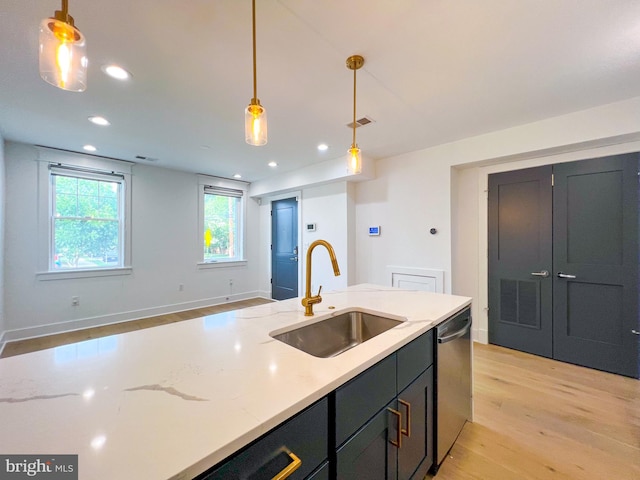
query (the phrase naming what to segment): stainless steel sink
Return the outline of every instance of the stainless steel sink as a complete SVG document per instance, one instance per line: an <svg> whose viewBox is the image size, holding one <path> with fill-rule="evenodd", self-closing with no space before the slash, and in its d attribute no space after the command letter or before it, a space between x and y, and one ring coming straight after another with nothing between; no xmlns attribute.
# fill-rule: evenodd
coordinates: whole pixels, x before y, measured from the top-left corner
<svg viewBox="0 0 640 480"><path fill-rule="evenodd" d="M276 339L316 357L325 358L334 357L398 325L404 322L358 311L352 311L343 313L309 325L271 336Z"/></svg>

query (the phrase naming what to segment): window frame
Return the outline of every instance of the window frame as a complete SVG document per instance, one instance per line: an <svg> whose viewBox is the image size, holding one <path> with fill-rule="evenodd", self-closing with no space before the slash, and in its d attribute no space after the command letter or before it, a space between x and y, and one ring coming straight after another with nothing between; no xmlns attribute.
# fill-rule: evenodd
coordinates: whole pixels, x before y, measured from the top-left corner
<svg viewBox="0 0 640 480"><path fill-rule="evenodd" d="M38 280L52 280L120 275L132 274L131 255L131 163L51 149L44 147L36 147L39 153L38 158L38 259L36 276ZM53 172L64 175L68 172L71 177L107 180L117 178L121 186L119 219L122 263L116 267L95 267L59 270L53 268L54 256L53 193Z"/></svg>
<svg viewBox="0 0 640 480"><path fill-rule="evenodd" d="M198 175L198 225L197 248L198 256L197 265L199 269L217 268L233 266L242 266L247 264L246 255L246 229L247 195L248 185L246 182L236 181L218 177L214 177L202 175ZM237 227L238 245L241 251L234 259L227 260L205 261L204 256L204 205L205 195L212 194L218 194L223 195L228 192L233 197L240 198L238 211L240 218L236 223Z"/></svg>

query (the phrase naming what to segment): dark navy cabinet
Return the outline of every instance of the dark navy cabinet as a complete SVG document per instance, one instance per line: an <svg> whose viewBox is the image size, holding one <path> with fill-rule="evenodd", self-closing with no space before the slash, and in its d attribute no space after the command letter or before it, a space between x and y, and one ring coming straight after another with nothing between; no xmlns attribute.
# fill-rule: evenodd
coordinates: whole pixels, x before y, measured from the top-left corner
<svg viewBox="0 0 640 480"><path fill-rule="evenodd" d="M433 331L430 331L370 368L337 390L335 396L336 426L336 477L340 480L359 478L393 480L422 479L432 465L434 452L433 445Z"/></svg>
<svg viewBox="0 0 640 480"><path fill-rule="evenodd" d="M285 478L292 480L328 480L328 468L326 464L328 457L328 399L324 398L276 428L234 456L212 470L198 477L197 480L270 480L288 468L292 469L292 464L300 461L300 466Z"/></svg>
<svg viewBox="0 0 640 480"><path fill-rule="evenodd" d="M389 409L396 405L393 401L378 412L338 449L336 453L336 479L397 480L397 472L398 448L392 444L391 440L398 437L397 423L395 422Z"/></svg>
<svg viewBox="0 0 640 480"><path fill-rule="evenodd" d="M398 479L403 480L415 478L422 479L433 464L434 456L433 440L434 436L433 426L434 422L433 409L434 402L433 387L433 366L431 366L424 372L403 391L398 396L398 410L406 415L408 425L410 429L407 435L403 435L402 445L398 450Z"/></svg>

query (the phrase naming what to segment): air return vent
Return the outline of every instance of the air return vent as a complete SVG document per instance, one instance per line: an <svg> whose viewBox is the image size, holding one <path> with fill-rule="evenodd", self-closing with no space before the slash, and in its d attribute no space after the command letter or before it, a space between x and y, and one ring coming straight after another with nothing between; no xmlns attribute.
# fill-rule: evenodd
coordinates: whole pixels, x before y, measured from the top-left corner
<svg viewBox="0 0 640 480"><path fill-rule="evenodd" d="M375 122L370 118L366 116L356 120L355 125L356 128ZM353 129L353 122L351 122L346 125L349 129Z"/></svg>

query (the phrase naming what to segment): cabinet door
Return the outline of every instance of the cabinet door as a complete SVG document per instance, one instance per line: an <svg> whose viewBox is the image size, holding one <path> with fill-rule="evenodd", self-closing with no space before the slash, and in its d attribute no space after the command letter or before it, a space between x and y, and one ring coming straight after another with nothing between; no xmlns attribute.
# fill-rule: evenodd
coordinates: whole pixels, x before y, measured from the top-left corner
<svg viewBox="0 0 640 480"><path fill-rule="evenodd" d="M309 476L306 480L329 480L329 466L328 462L325 462L321 468L320 468Z"/></svg>
<svg viewBox="0 0 640 480"><path fill-rule="evenodd" d="M356 377L343 386L336 390L336 410L335 414L336 424L336 446L340 445L360 428L396 396L396 355L392 354Z"/></svg>
<svg viewBox="0 0 640 480"><path fill-rule="evenodd" d="M328 458L328 401L326 397L270 432L236 456L216 467L212 471L199 476L197 480L269 480L296 460L290 454L294 454L302 463L288 478L292 480L303 480Z"/></svg>
<svg viewBox="0 0 640 480"><path fill-rule="evenodd" d="M398 395L398 409L402 414L402 430L403 438L402 445L398 452L398 480L407 480L413 478L422 479L432 464L434 456L433 441L433 367L429 367L426 371L419 376L416 380Z"/></svg>
<svg viewBox="0 0 640 480"><path fill-rule="evenodd" d="M401 392L408 386L433 363L434 339L434 330L432 329L406 345L397 352L397 392Z"/></svg>
<svg viewBox="0 0 640 480"><path fill-rule="evenodd" d="M397 462L398 448L390 442L398 437L398 418L385 407L368 422L337 451L337 480L354 480L358 479L377 480L397 480ZM395 401L390 405L395 406Z"/></svg>

